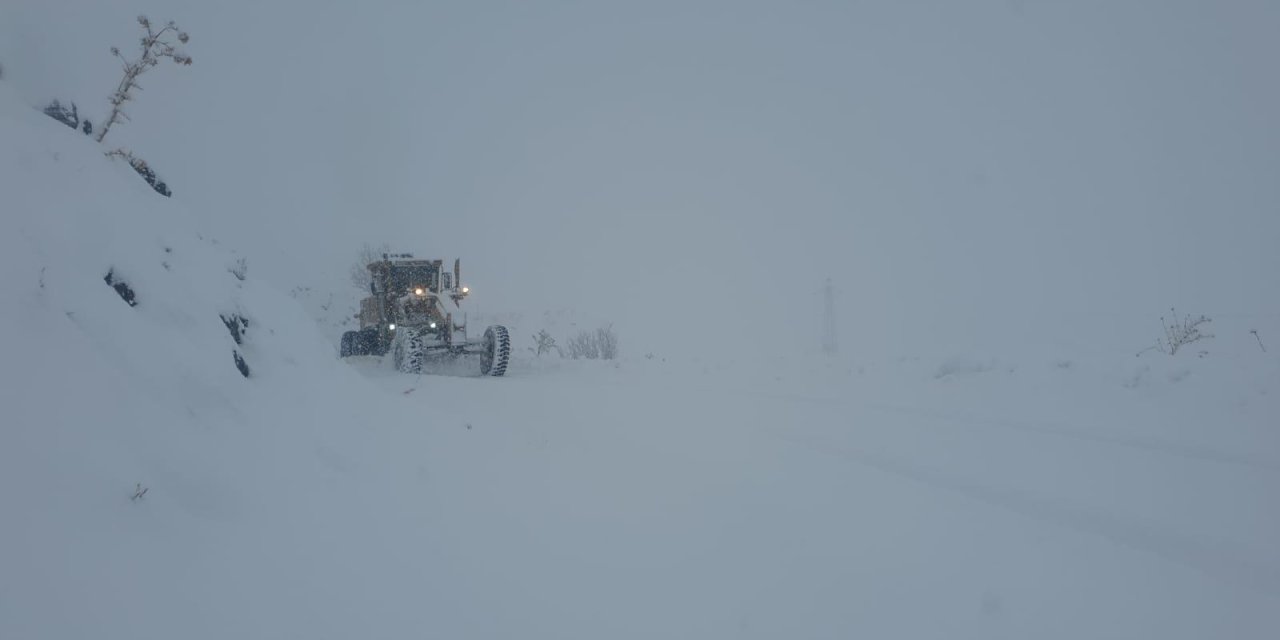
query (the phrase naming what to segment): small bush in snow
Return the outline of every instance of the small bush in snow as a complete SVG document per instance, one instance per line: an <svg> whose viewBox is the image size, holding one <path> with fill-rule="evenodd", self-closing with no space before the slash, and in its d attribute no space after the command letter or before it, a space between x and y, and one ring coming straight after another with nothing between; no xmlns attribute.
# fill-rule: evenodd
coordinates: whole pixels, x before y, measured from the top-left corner
<svg viewBox="0 0 1280 640"><path fill-rule="evenodd" d="M242 257L236 260L236 261L231 267L227 267L229 272L240 281L245 281L247 277L247 264L246 259Z"/></svg>
<svg viewBox="0 0 1280 640"><path fill-rule="evenodd" d="M73 101L69 109L61 104L59 100L55 99L42 110L44 114L60 122L73 129L77 129L79 125L79 118L77 108Z"/></svg>
<svg viewBox="0 0 1280 640"><path fill-rule="evenodd" d="M131 498L131 500L136 501L143 499L148 491L148 488L142 487L140 483L136 483L135 492Z"/></svg>
<svg viewBox="0 0 1280 640"><path fill-rule="evenodd" d="M48 116L66 125L71 128L81 130L87 135L92 133L92 123L86 118L82 120L79 115L77 106L74 102L70 103L70 107L63 105L59 100L55 99L41 111Z"/></svg>
<svg viewBox="0 0 1280 640"><path fill-rule="evenodd" d="M599 359L599 350L594 338L594 334L587 331L581 331L568 339L565 350L569 357L576 359Z"/></svg>
<svg viewBox="0 0 1280 640"><path fill-rule="evenodd" d="M1258 331L1256 330L1251 330L1251 334L1254 335L1259 345L1261 350L1265 353L1267 351L1265 347L1260 338Z"/></svg>
<svg viewBox="0 0 1280 640"><path fill-rule="evenodd" d="M572 359L616 359L618 352L618 340L616 335L611 326L600 328L593 332L583 330L568 340L565 351Z"/></svg>
<svg viewBox="0 0 1280 640"><path fill-rule="evenodd" d="M228 330L235 343L238 345L243 345L243 337L249 325L248 320L238 313L236 314L220 315L221 320Z"/></svg>
<svg viewBox="0 0 1280 640"><path fill-rule="evenodd" d="M116 149L105 153L110 157L120 157L126 160L135 171L158 193L166 197L171 197L172 193L165 182L159 179L154 170L143 160L137 157L131 152L121 149Z"/></svg>
<svg viewBox="0 0 1280 640"><path fill-rule="evenodd" d="M1140 353L1153 349L1172 356L1187 345L1206 339L1213 338L1212 334L1205 334L1201 332L1202 325L1209 323L1211 319L1203 315L1194 318L1189 315L1184 316L1180 322L1177 317L1176 309L1171 308L1172 322L1164 317L1160 318L1164 333L1163 337L1157 339L1156 344Z"/></svg>
<svg viewBox="0 0 1280 640"><path fill-rule="evenodd" d="M170 21L157 31L146 16L138 16L137 21L146 33L140 40L141 48L139 56L133 60L129 60L115 47L111 47L111 53L120 60L123 66L123 76L116 89L110 97L111 110L108 117L99 130L95 140L101 143L113 125L130 119L124 110L124 105L135 98L135 90L142 89L137 81L138 77L167 58L177 64L186 66L192 64L192 58L176 48L172 40L184 45L189 39L188 34L180 30L174 22Z"/></svg>
<svg viewBox="0 0 1280 640"><path fill-rule="evenodd" d="M616 334L613 330L611 325L597 329L596 334L596 342L602 359L609 360L616 359L618 352L618 340Z"/></svg>
<svg viewBox="0 0 1280 640"><path fill-rule="evenodd" d="M146 33L141 39L141 52L136 60L129 60L115 47L111 48L111 53L121 61L123 68L123 77L109 100L111 107L108 117L99 129L95 138L100 144L114 124L130 120L124 109L125 104L134 99L135 91L142 89L137 81L138 77L167 58L180 65L191 65L192 58L176 48L172 40L185 44L190 38L171 21L157 31L146 16L139 16L137 20ZM172 194L166 184L161 180L146 162L124 149L118 149L107 152L108 156L122 157L128 161L133 169L158 193L169 198ZM85 133L92 131L90 126Z"/></svg>
<svg viewBox="0 0 1280 640"><path fill-rule="evenodd" d="M529 347L529 350L539 357L545 354L554 351L560 351L556 344L556 342L549 332L543 329L533 336L535 347Z"/></svg>

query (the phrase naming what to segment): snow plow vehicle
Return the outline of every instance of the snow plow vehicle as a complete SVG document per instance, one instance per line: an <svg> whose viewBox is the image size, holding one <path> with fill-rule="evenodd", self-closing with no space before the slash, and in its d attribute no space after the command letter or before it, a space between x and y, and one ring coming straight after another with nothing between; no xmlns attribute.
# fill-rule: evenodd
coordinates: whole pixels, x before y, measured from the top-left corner
<svg viewBox="0 0 1280 640"><path fill-rule="evenodd" d="M344 332L340 346L340 357L392 354L396 369L408 373L429 373L433 365L442 361L455 361L466 356L479 356L480 376L502 376L506 372L511 350L509 333L503 325L486 327L482 337L475 340L468 339L466 321L458 322L454 314L471 290L461 284L460 261L455 260L451 271L445 269L443 260L416 259L410 254L383 254L382 259L367 265L370 275L370 295L361 300L359 315L360 330Z"/></svg>

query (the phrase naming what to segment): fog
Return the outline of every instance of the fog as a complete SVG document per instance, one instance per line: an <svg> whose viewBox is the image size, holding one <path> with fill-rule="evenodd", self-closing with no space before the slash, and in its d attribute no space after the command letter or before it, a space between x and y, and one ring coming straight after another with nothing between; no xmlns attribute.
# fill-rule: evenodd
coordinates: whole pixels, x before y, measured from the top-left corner
<svg viewBox="0 0 1280 640"><path fill-rule="evenodd" d="M927 346L961 349L1015 339L1142 347L1166 309L1243 316L1280 314L1278 267L1280 180L1280 91L1275 70L1280 4L1269 2L676 2L317 2L9 0L0 9L0 61L6 78L36 105L58 96L100 119L119 76L107 48L136 43L135 13L177 22L191 34L192 67L163 66L148 73L131 116L107 138L149 160L182 201L204 215L210 233L245 253L252 272L281 286L340 287L360 245L380 242L424 256L461 257L476 308L491 310L575 309L616 322L631 349L817 350L824 279L837 284L842 346L849 351L897 353Z"/></svg>

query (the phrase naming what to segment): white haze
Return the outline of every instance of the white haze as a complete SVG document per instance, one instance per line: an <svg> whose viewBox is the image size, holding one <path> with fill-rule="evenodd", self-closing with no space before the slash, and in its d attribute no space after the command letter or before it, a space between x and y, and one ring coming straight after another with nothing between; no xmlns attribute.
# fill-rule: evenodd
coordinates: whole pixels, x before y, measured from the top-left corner
<svg viewBox="0 0 1280 640"><path fill-rule="evenodd" d="M1272 639L1280 623L1280 518L1274 494L1280 467L1280 316L1276 51L1280 6L1270 2L524 2L390 3L7 0L0 5L0 328L7 342L0 373L0 640L184 638L1036 638ZM380 357L337 358L337 334L351 321L348 269L364 242L464 260L472 324L507 323L516 343L506 378L478 378L479 363L461 358L447 375L404 375ZM149 71L128 122L109 137L151 162L176 193L162 198L94 142L33 110L56 96L98 120L119 73L106 48L136 43L138 12L190 29L195 66ZM533 331L556 334L614 321L623 355L610 361L561 359L527 349ZM1207 338L1171 356L1150 350L1169 307L1213 317ZM837 288L841 353L820 355L823 281ZM137 294L128 305L105 276Z"/></svg>
<svg viewBox="0 0 1280 640"><path fill-rule="evenodd" d="M669 350L750 340L767 350L815 349L788 336L818 327L821 281L830 276L838 286L845 346L865 350L1039 340L1060 320L1124 347L1139 346L1171 304L1190 312L1254 315L1276 313L1280 284L1275 280L1280 158L1280 89L1273 78L1280 5L1266 2L924 2L366 3L108 2L82 0L8 3L0 15L0 57L28 96L73 98L98 115L116 78L106 47L133 43L135 12L177 21L192 34L193 67L154 70L132 112L136 120L111 134L153 162L182 200L204 213L210 228L254 258L252 267L281 286L338 286L359 244L378 241L424 255L462 256L479 308L582 308L623 325L632 344Z"/></svg>

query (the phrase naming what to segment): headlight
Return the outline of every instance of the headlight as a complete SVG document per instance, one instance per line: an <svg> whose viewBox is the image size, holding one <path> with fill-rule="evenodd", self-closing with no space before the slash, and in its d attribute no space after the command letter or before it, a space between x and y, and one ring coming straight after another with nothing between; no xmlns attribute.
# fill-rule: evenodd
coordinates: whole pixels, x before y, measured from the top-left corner
<svg viewBox="0 0 1280 640"><path fill-rule="evenodd" d="M468 293L469 293L469 287L465 287L465 286L461 288L461 292L465 294Z"/></svg>
<svg viewBox="0 0 1280 640"><path fill-rule="evenodd" d="M420 287L419 288L415 288L414 291L415 295L420 296L424 295L424 289Z"/></svg>
<svg viewBox="0 0 1280 640"><path fill-rule="evenodd" d="M396 325L393 323L392 323L388 325L388 329L392 331L393 331L396 329Z"/></svg>
<svg viewBox="0 0 1280 640"><path fill-rule="evenodd" d="M438 328L437 327L437 323L436 322L432 322L429 324L429 328L434 329Z"/></svg>

